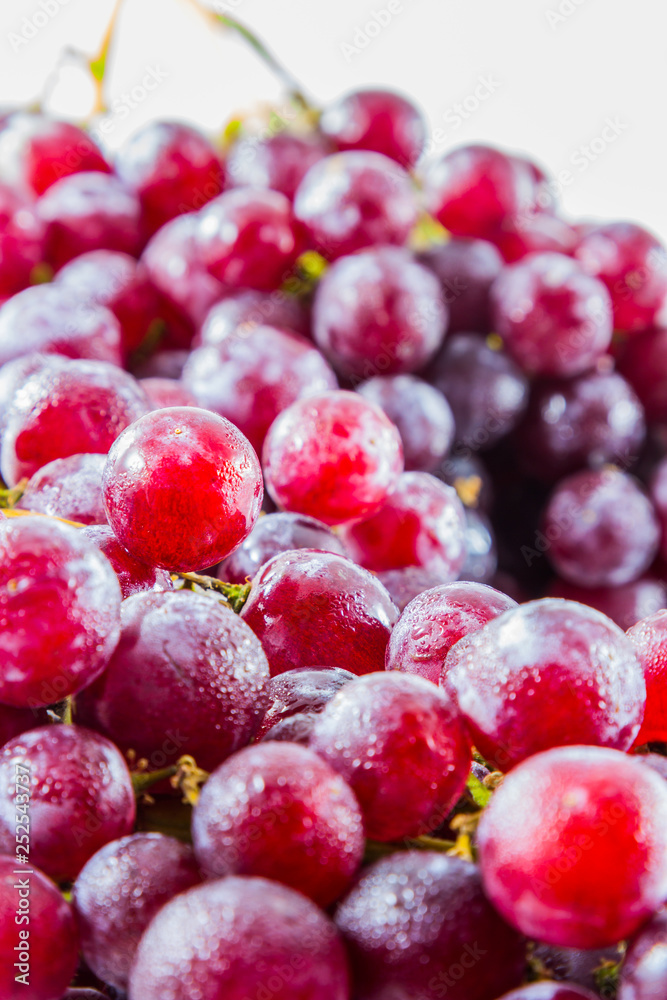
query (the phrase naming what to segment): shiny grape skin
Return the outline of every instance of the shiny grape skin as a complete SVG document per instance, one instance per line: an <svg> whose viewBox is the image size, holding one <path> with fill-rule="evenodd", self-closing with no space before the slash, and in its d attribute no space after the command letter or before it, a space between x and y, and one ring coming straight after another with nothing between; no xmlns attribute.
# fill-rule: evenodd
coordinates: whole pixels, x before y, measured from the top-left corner
<svg viewBox="0 0 667 1000"><path fill-rule="evenodd" d="M183 385L197 401L199 406L209 409L230 420L248 439L256 451L260 452L267 433L275 418L296 400L338 388L336 376L325 359L310 341L293 332L266 325L260 325L246 329L239 327L226 338L211 346L202 346L192 351L183 371Z"/></svg>
<svg viewBox="0 0 667 1000"><path fill-rule="evenodd" d="M44 248L44 235L43 226L29 201L20 197L13 188L0 183L0 297L9 296L29 286L33 269L43 260Z"/></svg>
<svg viewBox="0 0 667 1000"><path fill-rule="evenodd" d="M583 949L605 947L629 936L661 905L667 894L667 786L664 779L631 757L614 750L584 746L555 748L525 761L498 787L478 827L478 848L484 889L498 911L527 935L550 944Z"/></svg>
<svg viewBox="0 0 667 1000"><path fill-rule="evenodd" d="M287 887L259 878L229 877L208 882L176 897L159 912L142 939L130 979L129 1000L191 1000L194 989L206 997L239 1000L262 996L268 989L273 1000L349 1000L350 992L346 958L342 944L331 922L314 903Z"/></svg>
<svg viewBox="0 0 667 1000"><path fill-rule="evenodd" d="M122 634L117 649L100 680L81 695L77 703L77 720L111 739L124 753L131 749L147 760L149 772L173 765L184 754L193 756L200 767L210 771L232 753L248 743L267 706L266 684L270 673L262 647L244 621L210 597L183 591L150 592L136 594L123 602L121 612Z"/></svg>
<svg viewBox="0 0 667 1000"><path fill-rule="evenodd" d="M417 262L408 251L400 247L380 246L339 258L324 274L316 291L313 308L313 338L337 371L351 380L363 380L375 375L417 371L433 358L445 335L448 315L437 279L427 268Z"/></svg>
<svg viewBox="0 0 667 1000"><path fill-rule="evenodd" d="M161 833L136 833L107 844L89 859L77 877L73 890L73 904L79 930L83 955L88 966L102 981L122 991L127 989L130 971L142 934L159 909L174 896L200 883L201 877L191 847Z"/></svg>
<svg viewBox="0 0 667 1000"><path fill-rule="evenodd" d="M655 1000L666 995L667 987L667 910L663 909L641 928L634 939L630 943L621 970L618 993L618 1000Z"/></svg>
<svg viewBox="0 0 667 1000"><path fill-rule="evenodd" d="M358 250L379 245L405 245L418 216L417 198L409 176L397 163L382 154L363 150L350 150L327 156L309 168L297 189L294 202L294 214L305 229L315 248L328 260L351 254Z"/></svg>
<svg viewBox="0 0 667 1000"><path fill-rule="evenodd" d="M198 406L197 402L192 394L178 381L174 379L154 377L140 379L140 383L147 395L153 409L162 409L173 406Z"/></svg>
<svg viewBox="0 0 667 1000"><path fill-rule="evenodd" d="M0 366L0 442L5 429L8 410L18 389L22 386L26 378L35 372L50 364L53 356L37 352L33 352L6 362Z"/></svg>
<svg viewBox="0 0 667 1000"><path fill-rule="evenodd" d="M309 516L287 512L276 512L259 518L253 529L241 545L219 567L217 574L220 579L228 582L242 584L253 577L265 563L278 554L292 550L307 548L332 552L345 556L347 552L342 542L329 526Z"/></svg>
<svg viewBox="0 0 667 1000"><path fill-rule="evenodd" d="M261 470L256 454L247 440L230 422L215 414L195 407L174 407L151 412L136 421L117 438L110 450L104 474L104 492L108 519L121 544L140 561L172 571L196 571L214 565L233 551L249 534L259 514L263 493Z"/></svg>
<svg viewBox="0 0 667 1000"><path fill-rule="evenodd" d="M76 969L78 953L76 923L70 906L50 879L31 864L23 866L16 861L15 851L13 847L11 855L0 855L0 994L4 1000L19 1000L23 997L32 1000L57 1000L68 986ZM17 977L27 975L26 979L19 981ZM21 961L27 952L27 961Z"/></svg>
<svg viewBox="0 0 667 1000"><path fill-rule="evenodd" d="M587 605L603 613L625 631L642 620L667 607L667 583L648 575L619 587L601 587L595 588L579 587L557 578L550 587L547 596L557 597Z"/></svg>
<svg viewBox="0 0 667 1000"><path fill-rule="evenodd" d="M502 1000L597 1000L598 995L577 985L564 982L557 982L543 981L530 984L503 995Z"/></svg>
<svg viewBox="0 0 667 1000"><path fill-rule="evenodd" d="M469 738L454 702L443 692L422 678L391 672L359 678L343 687L316 718L309 745L346 780L359 800L367 836L374 840L388 842L426 834L440 826L463 792L470 769L471 749Z"/></svg>
<svg viewBox="0 0 667 1000"><path fill-rule="evenodd" d="M303 549L277 555L265 565L254 578L249 596L240 615L260 639L269 661L272 676L297 668L324 664L360 674L383 670L385 651L391 629L398 616L398 611L386 590L375 576L345 557L332 553Z"/></svg>
<svg viewBox="0 0 667 1000"><path fill-rule="evenodd" d="M638 733L646 702L646 688L642 671L632 644L618 627L599 612L573 602L545 598L511 609L459 641L448 653L440 682L455 698L467 722L475 746L496 769L506 771L533 754L553 747L585 743L628 750Z"/></svg>
<svg viewBox="0 0 667 1000"><path fill-rule="evenodd" d="M651 422L667 422L667 329L657 329L634 335L620 348L617 364L621 374L630 382L645 408L647 419Z"/></svg>
<svg viewBox="0 0 667 1000"><path fill-rule="evenodd" d="M634 744L638 746L651 742L667 742L667 695L666 686L667 664L667 609L663 609L636 624L628 630L627 636L633 644L644 672L647 690L647 699L643 722Z"/></svg>
<svg viewBox="0 0 667 1000"><path fill-rule="evenodd" d="M245 334L257 326L271 326L305 335L309 335L309 321L307 311L302 303L295 298L279 293L269 293L246 289L241 289L229 295L211 307L204 320L192 346L214 346L225 341L233 334Z"/></svg>
<svg viewBox="0 0 667 1000"><path fill-rule="evenodd" d="M553 492L543 513L541 530L546 540L546 555L557 573L571 583L585 587L620 586L638 579L651 565L659 547L660 530L653 506L638 483L632 477L612 467L596 471L581 471L561 480Z"/></svg>
<svg viewBox="0 0 667 1000"><path fill-rule="evenodd" d="M613 329L611 301L608 291L601 281L589 275L578 262L563 254L553 252L536 254L505 268L494 283L491 292L493 329L502 338L508 352L527 374L554 377L572 377L588 371L610 346Z"/></svg>
<svg viewBox="0 0 667 1000"><path fill-rule="evenodd" d="M56 881L73 881L89 858L108 842L131 832L136 816L135 798L127 765L119 750L107 739L79 725L47 725L16 737L0 749L0 850L15 850L15 794L17 765L27 767L30 777L30 860Z"/></svg>
<svg viewBox="0 0 667 1000"><path fill-rule="evenodd" d="M652 477L650 485L650 494L661 528L661 553L664 559L667 560L667 458L661 461L656 468Z"/></svg>
<svg viewBox="0 0 667 1000"><path fill-rule="evenodd" d="M33 475L16 507L20 509L39 512L83 524L107 524L102 492L102 474L106 456L99 454L76 454L47 463Z"/></svg>
<svg viewBox="0 0 667 1000"><path fill-rule="evenodd" d="M490 287L503 268L503 259L494 245L486 240L452 238L443 244L420 254L418 259L435 273L441 284L444 299L449 311L449 332L473 332L489 333L491 329Z"/></svg>
<svg viewBox="0 0 667 1000"><path fill-rule="evenodd" d="M454 582L427 590L413 599L407 606L394 627L387 647L385 668L423 677L435 684L439 683L445 658L453 645L465 636L483 627L488 621L517 606L515 601L491 587L473 582Z"/></svg>
<svg viewBox="0 0 667 1000"><path fill-rule="evenodd" d="M454 418L451 408L443 394L419 377L408 374L373 377L359 386L357 390L363 397L381 408L399 429L403 447L406 471L418 471L433 472L438 469L450 450L454 436Z"/></svg>
<svg viewBox="0 0 667 1000"><path fill-rule="evenodd" d="M406 169L414 167L426 144L426 124L419 110L414 103L402 95L392 91L376 89L365 89L349 92L325 108L319 122L320 131L340 150L372 150L393 159Z"/></svg>
<svg viewBox="0 0 667 1000"><path fill-rule="evenodd" d="M225 164L227 181L230 186L250 186L275 190L292 200L303 177L309 168L331 151L320 136L303 136L281 132L263 137L251 135L243 136L234 143L228 153Z"/></svg>
<svg viewBox="0 0 667 1000"><path fill-rule="evenodd" d="M195 857L208 879L234 875L252 875L274 880L299 891L325 909L346 891L361 864L365 845L363 821L359 806L351 789L335 770L310 749L292 743L270 741L238 752L216 769L207 781L193 812L192 833Z"/></svg>
<svg viewBox="0 0 667 1000"><path fill-rule="evenodd" d="M397 852L369 866L336 911L335 920L349 950L357 1000L428 1000L445 995L448 1000L491 1000L522 981L525 962L525 942L501 919L484 896L477 867L468 861L427 851Z"/></svg>
<svg viewBox="0 0 667 1000"><path fill-rule="evenodd" d="M119 639L121 589L109 563L90 541L80 536L77 529L58 521L38 516L0 520L0 646L2 650L3 670L0 680L0 701L10 705L34 708L52 704L90 684L104 669Z"/></svg>
<svg viewBox="0 0 667 1000"><path fill-rule="evenodd" d="M52 363L29 376L15 396L7 414L7 421L0 454L0 464L5 482L14 486L22 477L30 477L38 470L55 459L86 453L106 454L116 438L128 425L148 412L150 404L138 381L123 370L105 362L63 359L59 364Z"/></svg>
<svg viewBox="0 0 667 1000"><path fill-rule="evenodd" d="M341 668L314 667L290 670L271 678L267 686L269 705L255 734L254 740L291 740L307 744L317 715L343 686L353 680L355 675ZM293 739L298 734L303 734L303 738Z"/></svg>
<svg viewBox="0 0 667 1000"><path fill-rule="evenodd" d="M171 575L164 569L149 566L137 560L124 549L107 523L103 525L92 525L83 529L81 533L95 544L107 558L118 578L123 600L137 593L148 590L160 591L173 590Z"/></svg>
<svg viewBox="0 0 667 1000"><path fill-rule="evenodd" d="M378 407L352 392L333 391L297 401L279 415L269 430L263 449L263 467L267 491L278 505L292 511L317 517L328 524L338 524L370 514L379 506L396 484L403 469L403 454L399 431Z"/></svg>
<svg viewBox="0 0 667 1000"><path fill-rule="evenodd" d="M180 122L151 121L135 132L119 149L115 158L115 167L120 177L140 199L144 232L150 236L167 222L179 215L198 209L222 192L224 184L224 170L217 152L207 138L198 130Z"/></svg>

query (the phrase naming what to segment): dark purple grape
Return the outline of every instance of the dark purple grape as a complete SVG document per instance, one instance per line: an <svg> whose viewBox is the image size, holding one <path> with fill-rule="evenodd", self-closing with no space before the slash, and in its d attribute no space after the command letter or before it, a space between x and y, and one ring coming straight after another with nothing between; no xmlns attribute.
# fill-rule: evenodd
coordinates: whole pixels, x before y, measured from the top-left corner
<svg viewBox="0 0 667 1000"><path fill-rule="evenodd" d="M449 310L449 332L474 331L488 334L492 328L490 301L490 288L503 266L503 259L494 245L486 240L452 238L443 244L421 254L419 259L435 273L441 283L444 300Z"/></svg>
<svg viewBox="0 0 667 1000"><path fill-rule="evenodd" d="M267 686L269 705L255 735L255 740L291 740L295 742L308 743L316 717L340 689L355 677L351 672L338 668L315 667L290 670L271 678Z"/></svg>
<svg viewBox="0 0 667 1000"><path fill-rule="evenodd" d="M607 963L617 964L622 958L623 949L619 945L602 949L582 950L539 944L534 947L533 957L552 977L565 987L575 985L591 991L596 998L601 996L606 1000L612 1000L612 994L608 991L599 991L595 973Z"/></svg>
<svg viewBox="0 0 667 1000"><path fill-rule="evenodd" d="M650 494L661 528L661 552L663 559L667 560L667 458L661 461L655 470L651 480L650 489Z"/></svg>
<svg viewBox="0 0 667 1000"><path fill-rule="evenodd" d="M99 454L76 454L63 458L54 460L41 467L31 478L16 508L38 512L84 524L106 524L106 513L104 507L101 478L107 456Z"/></svg>

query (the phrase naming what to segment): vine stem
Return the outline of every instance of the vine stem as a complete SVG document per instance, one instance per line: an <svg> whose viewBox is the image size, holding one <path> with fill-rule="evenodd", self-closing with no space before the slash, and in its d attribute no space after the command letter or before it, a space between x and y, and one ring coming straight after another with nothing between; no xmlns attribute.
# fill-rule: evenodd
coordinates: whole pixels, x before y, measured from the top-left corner
<svg viewBox="0 0 667 1000"><path fill-rule="evenodd" d="M87 61L89 69L94 80L96 99L92 114L101 114L108 110L104 94L104 86L106 69L109 53L113 43L116 26L123 0L116 0L111 16L99 49L95 55Z"/></svg>

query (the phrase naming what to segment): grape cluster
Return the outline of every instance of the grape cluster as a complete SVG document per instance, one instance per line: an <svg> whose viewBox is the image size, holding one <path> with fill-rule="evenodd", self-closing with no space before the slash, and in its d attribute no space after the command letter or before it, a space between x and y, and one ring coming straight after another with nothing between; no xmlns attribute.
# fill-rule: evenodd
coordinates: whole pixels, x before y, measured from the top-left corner
<svg viewBox="0 0 667 1000"><path fill-rule="evenodd" d="M294 126L256 136L247 122L226 131L225 148L186 123L154 122L140 129L111 160L76 126L23 110L0 116L0 593L0 1000L595 1000L666 1000L667 988L667 254L653 234L632 222L593 224L564 219L543 169L524 156L476 144L424 161L427 127L418 109L404 96L370 88L344 96L317 115L303 108Z"/></svg>

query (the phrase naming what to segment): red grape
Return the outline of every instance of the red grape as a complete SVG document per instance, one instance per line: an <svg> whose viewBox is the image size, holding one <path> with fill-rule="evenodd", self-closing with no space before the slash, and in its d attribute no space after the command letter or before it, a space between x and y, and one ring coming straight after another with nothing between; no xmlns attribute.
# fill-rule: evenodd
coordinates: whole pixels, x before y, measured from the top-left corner
<svg viewBox="0 0 667 1000"><path fill-rule="evenodd" d="M207 411L192 407L174 407L151 412L133 423L117 438L110 451L104 473L105 501L109 522L122 545L134 556L145 563L175 571L199 570L213 565L228 555L247 537L259 514L263 492L260 464L247 439L227 420Z"/></svg>
<svg viewBox="0 0 667 1000"><path fill-rule="evenodd" d="M307 744L317 716L340 689L356 676L348 671L338 668L313 667L290 670L271 678L267 686L269 704L254 738L256 742L263 740L285 740Z"/></svg>
<svg viewBox="0 0 667 1000"><path fill-rule="evenodd" d="M325 108L320 119L319 126L324 135L334 143L339 150L370 150L381 153L397 162L406 169L413 167L422 153L426 140L426 125L418 108L408 99L393 91L368 89L355 91L347 94Z"/></svg>
<svg viewBox="0 0 667 1000"><path fill-rule="evenodd" d="M194 346L213 346L225 342L234 334L242 336L247 335L256 326L270 326L306 335L310 332L307 312L298 299L279 292L269 293L246 289L242 289L228 296L213 306L208 313L194 342Z"/></svg>
<svg viewBox="0 0 667 1000"><path fill-rule="evenodd" d="M558 579L549 588L548 596L557 597L587 605L603 613L625 631L638 622L667 606L667 584L652 576L645 576L619 587L600 587L594 588L580 587Z"/></svg>
<svg viewBox="0 0 667 1000"><path fill-rule="evenodd" d="M667 329L657 329L638 334L629 339L620 349L618 361L619 372L630 382L642 403L649 421L663 423L667 421Z"/></svg>
<svg viewBox="0 0 667 1000"><path fill-rule="evenodd" d="M281 132L264 138L259 138L252 135L243 136L232 145L226 160L226 179L233 186L251 186L257 188L268 188L280 192L292 200L304 175L311 166L327 155L329 149L319 137L308 137Z"/></svg>
<svg viewBox="0 0 667 1000"><path fill-rule="evenodd" d="M579 948L595 948L611 945L633 933L667 898L667 786L661 777L628 756L617 751L595 747L576 746L553 749L527 760L503 780L484 813L477 833L480 863L485 890L500 913L526 935L553 944Z"/></svg>
<svg viewBox="0 0 667 1000"><path fill-rule="evenodd" d="M102 475L105 463L105 456L100 454L74 454L66 458L56 459L43 466L31 478L16 508L38 512L85 524L107 524L102 491Z"/></svg>
<svg viewBox="0 0 667 1000"><path fill-rule="evenodd" d="M6 362L0 366L0 442L5 429L8 411L16 393L30 375L51 363L54 356L33 352Z"/></svg>
<svg viewBox="0 0 667 1000"><path fill-rule="evenodd" d="M192 394L178 381L173 379L156 377L140 379L140 383L146 394L153 409L162 409L174 406L197 406L197 402Z"/></svg>
<svg viewBox="0 0 667 1000"><path fill-rule="evenodd" d="M123 599L146 590L164 591L174 589L170 574L164 569L149 566L137 560L124 549L107 523L103 525L94 525L82 530L82 534L94 543L107 558L118 578Z"/></svg>
<svg viewBox="0 0 667 1000"><path fill-rule="evenodd" d="M530 212L515 222L509 222L498 232L491 237L508 263L516 262L530 254L541 252L557 252L570 255L579 242L579 236L575 227L550 212Z"/></svg>
<svg viewBox="0 0 667 1000"><path fill-rule="evenodd" d="M487 333L491 331L490 293L491 285L502 269L503 263L502 257L492 243L482 240L454 238L421 254L419 259L435 273L441 284L444 300L449 310L449 332L472 331Z"/></svg>
<svg viewBox="0 0 667 1000"><path fill-rule="evenodd" d="M667 909L663 909L648 923L643 926L630 944L622 965L618 990L618 1000L657 1000L666 995L667 987Z"/></svg>
<svg viewBox="0 0 667 1000"><path fill-rule="evenodd" d="M644 673L647 690L647 700L643 723L634 743L639 746L654 741L667 742L667 610L662 610L639 622L629 629L627 634L634 646Z"/></svg>
<svg viewBox="0 0 667 1000"><path fill-rule="evenodd" d="M0 183L0 296L10 296L24 288L30 283L33 270L43 259L43 247L44 239L43 226L30 204L22 199L12 188Z"/></svg>

